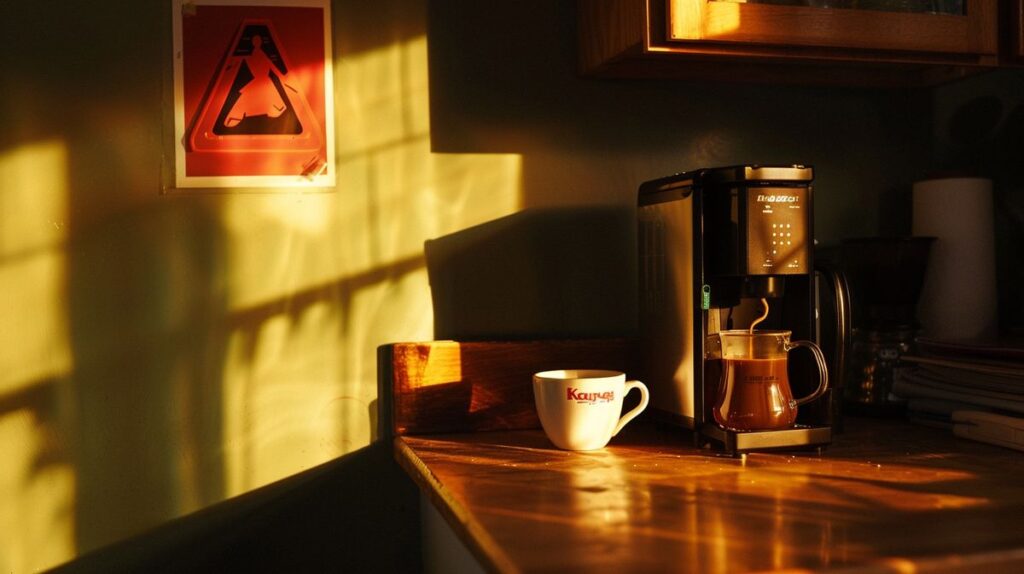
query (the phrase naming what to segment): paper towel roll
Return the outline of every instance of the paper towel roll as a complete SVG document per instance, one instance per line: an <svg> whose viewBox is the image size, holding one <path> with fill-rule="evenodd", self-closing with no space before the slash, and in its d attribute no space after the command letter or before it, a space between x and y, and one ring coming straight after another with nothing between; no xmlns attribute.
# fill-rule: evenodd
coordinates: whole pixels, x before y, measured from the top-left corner
<svg viewBox="0 0 1024 574"><path fill-rule="evenodd" d="M977 178L949 178L928 180L915 183L913 187L913 235L918 236L933 236L937 238L932 248L925 281L918 309L923 335L948 339L981 338L995 336L998 322L995 266L992 180Z"/></svg>

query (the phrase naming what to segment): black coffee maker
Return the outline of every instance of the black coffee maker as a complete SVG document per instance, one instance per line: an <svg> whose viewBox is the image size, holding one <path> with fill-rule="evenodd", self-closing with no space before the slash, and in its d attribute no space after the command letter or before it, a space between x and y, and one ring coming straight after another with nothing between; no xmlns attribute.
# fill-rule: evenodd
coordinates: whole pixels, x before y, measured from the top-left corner
<svg viewBox="0 0 1024 574"><path fill-rule="evenodd" d="M834 386L843 371L842 361L848 333L849 301L844 279L839 272L816 270L813 257L813 168L799 165L783 166L741 165L687 172L642 183L638 196L638 232L642 379L650 387L652 414L661 419L693 430L698 446L712 444L733 453L801 447L820 447L831 442L833 417L833 391L799 408L796 426L781 430L736 432L719 427L710 415L711 401L718 384L715 361L705 360L707 337L728 329L745 329L762 314L764 298L770 312L756 329L791 330L793 339L820 341L821 335L818 310L826 282L834 293L838 329L830 369ZM817 366L809 353L793 352L789 361L789 381L794 395L808 395L818 384Z"/></svg>

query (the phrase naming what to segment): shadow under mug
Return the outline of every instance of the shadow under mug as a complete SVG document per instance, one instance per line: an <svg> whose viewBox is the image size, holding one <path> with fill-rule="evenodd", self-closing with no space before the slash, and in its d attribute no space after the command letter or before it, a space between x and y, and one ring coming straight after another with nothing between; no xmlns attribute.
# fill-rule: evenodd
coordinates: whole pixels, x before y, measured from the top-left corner
<svg viewBox="0 0 1024 574"><path fill-rule="evenodd" d="M618 371L596 370L554 370L536 373L533 377L533 388L536 407L544 432L555 446L568 450L594 450L602 448L628 423L647 407L649 400L648 388L641 382L633 380L627 381L624 373ZM638 389L642 395L639 405L622 415L623 398L631 389Z"/></svg>
<svg viewBox="0 0 1024 574"><path fill-rule="evenodd" d="M720 374L712 412L714 419L719 426L732 431L755 431L788 429L795 425L798 406L818 398L826 391L828 384L827 364L820 348L811 341L790 341L791 331L770 331L728 330L709 336L706 342L706 359L720 361ZM788 375L788 352L799 347L806 347L813 353L819 372L819 385L810 395L799 399L793 398Z"/></svg>

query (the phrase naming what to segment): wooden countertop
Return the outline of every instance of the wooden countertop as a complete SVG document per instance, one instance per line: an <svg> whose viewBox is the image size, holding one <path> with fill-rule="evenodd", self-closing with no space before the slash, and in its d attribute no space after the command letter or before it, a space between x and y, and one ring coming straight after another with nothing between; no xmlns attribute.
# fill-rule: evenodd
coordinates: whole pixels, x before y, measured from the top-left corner
<svg viewBox="0 0 1024 574"><path fill-rule="evenodd" d="M635 423L599 452L583 453L556 450L539 429L395 438L396 456L486 568L499 571L660 571L713 573L776 570L838 570L858 572L1024 572L1024 453L952 438L948 432L898 422L850 419L847 429L823 455L750 454L745 461L692 448L685 433Z"/></svg>

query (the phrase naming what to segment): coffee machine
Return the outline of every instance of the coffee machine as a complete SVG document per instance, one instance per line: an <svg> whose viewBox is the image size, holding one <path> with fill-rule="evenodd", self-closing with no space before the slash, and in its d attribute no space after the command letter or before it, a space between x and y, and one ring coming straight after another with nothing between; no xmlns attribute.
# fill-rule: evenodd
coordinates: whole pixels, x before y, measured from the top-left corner
<svg viewBox="0 0 1024 574"><path fill-rule="evenodd" d="M832 391L800 407L795 427L779 430L736 432L719 427L710 415L712 398L718 383L715 361L705 360L707 337L727 329L745 329L762 314L764 298L770 310L758 329L792 330L793 339L820 341L819 302L826 290L821 285L827 281L835 297L837 325L834 356L830 366L833 382L841 375L849 313L848 292L840 274L815 270L813 255L813 168L800 165L779 166L741 165L686 172L642 183L638 195L638 225L641 355L641 377L651 389L651 410L658 419L691 429L697 446L716 446L734 454L763 450L823 447L831 442L834 416ZM794 395L807 393L817 385L817 367L809 353L794 352L789 362L789 379Z"/></svg>

